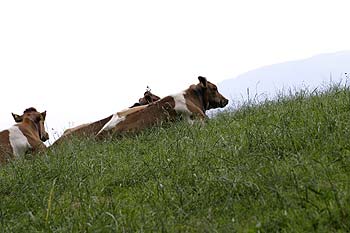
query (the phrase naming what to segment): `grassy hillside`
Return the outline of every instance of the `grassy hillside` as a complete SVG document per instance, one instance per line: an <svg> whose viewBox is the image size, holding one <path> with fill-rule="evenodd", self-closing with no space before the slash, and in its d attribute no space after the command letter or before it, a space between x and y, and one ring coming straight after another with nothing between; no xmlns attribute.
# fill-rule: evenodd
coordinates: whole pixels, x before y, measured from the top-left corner
<svg viewBox="0 0 350 233"><path fill-rule="evenodd" d="M107 232L111 231L124 232L144 231L149 232L278 232L341 232L350 231L350 89L334 87L323 93L312 93L302 92L258 105L246 105L235 111L220 114L204 126L196 125L192 126L179 122L167 127L151 129L137 136L120 139L109 139L98 143L92 139L76 140L51 150L46 155L34 159L30 157L16 161L0 169L0 231L7 232Z"/></svg>

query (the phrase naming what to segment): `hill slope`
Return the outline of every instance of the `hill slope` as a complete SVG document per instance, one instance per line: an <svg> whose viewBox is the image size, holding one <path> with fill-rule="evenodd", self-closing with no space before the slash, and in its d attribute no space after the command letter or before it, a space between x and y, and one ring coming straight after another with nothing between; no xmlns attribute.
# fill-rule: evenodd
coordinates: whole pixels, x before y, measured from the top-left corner
<svg viewBox="0 0 350 233"><path fill-rule="evenodd" d="M12 232L33 232L42 231L69 232L143 231L150 232L165 231L216 232L248 232L253 231L274 232L278 231L293 232L329 232L350 230L350 89L334 87L325 93L315 93L311 96L302 91L295 95L256 106L245 106L234 112L221 113L202 127L198 125L191 126L181 123L149 130L137 136L120 139L109 139L103 142L97 142L91 139L77 140L53 149L44 156L34 159L29 158L16 161L0 169L0 230Z"/></svg>

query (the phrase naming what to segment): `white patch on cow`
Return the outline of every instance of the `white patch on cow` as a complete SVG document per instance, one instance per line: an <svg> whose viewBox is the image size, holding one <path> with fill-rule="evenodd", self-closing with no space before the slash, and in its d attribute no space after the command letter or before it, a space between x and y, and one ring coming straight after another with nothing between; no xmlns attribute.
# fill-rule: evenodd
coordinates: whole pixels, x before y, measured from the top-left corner
<svg viewBox="0 0 350 233"><path fill-rule="evenodd" d="M176 94L170 96L174 98L175 105L174 109L176 112L183 113L187 113L191 114L191 113L187 107L186 102L185 95L184 97L185 93L183 90L183 92Z"/></svg>
<svg viewBox="0 0 350 233"><path fill-rule="evenodd" d="M125 116L119 117L118 113L114 114L110 121L106 123L98 133L97 135L98 135L102 132L104 131L108 131L114 128L116 125L125 120Z"/></svg>
<svg viewBox="0 0 350 233"><path fill-rule="evenodd" d="M174 98L175 105L174 110L179 113L183 115L188 122L192 124L193 122L190 117L192 114L192 112L187 108L185 96L185 91L182 92L174 95L172 95L170 96Z"/></svg>
<svg viewBox="0 0 350 233"><path fill-rule="evenodd" d="M14 155L17 157L23 156L28 149L32 148L27 139L19 128L18 126L13 126L7 130L9 130L9 138L10 144L12 148Z"/></svg>

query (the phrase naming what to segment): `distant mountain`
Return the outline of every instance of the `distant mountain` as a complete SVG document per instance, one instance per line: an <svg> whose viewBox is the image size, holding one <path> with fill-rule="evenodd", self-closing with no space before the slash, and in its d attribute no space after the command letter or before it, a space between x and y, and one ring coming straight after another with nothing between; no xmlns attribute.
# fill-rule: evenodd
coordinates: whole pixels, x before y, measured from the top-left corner
<svg viewBox="0 0 350 233"><path fill-rule="evenodd" d="M288 62L268 66L253 70L238 76L238 77L226 80L218 84L220 91L226 96L234 102L248 99L247 89L249 89L249 93L250 99L257 95L261 101L267 97L272 98L279 92L283 90L287 91L291 89L293 90L303 88L303 87L314 88L333 82L337 82L344 81L350 77L350 51L344 51L335 53L318 55L307 59Z"/></svg>

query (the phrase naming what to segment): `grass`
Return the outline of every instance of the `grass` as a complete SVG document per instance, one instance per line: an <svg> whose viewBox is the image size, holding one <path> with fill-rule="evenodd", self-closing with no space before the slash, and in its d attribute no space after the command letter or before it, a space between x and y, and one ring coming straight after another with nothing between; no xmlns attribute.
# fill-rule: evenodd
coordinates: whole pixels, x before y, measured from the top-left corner
<svg viewBox="0 0 350 233"><path fill-rule="evenodd" d="M234 111L221 113L203 126L196 124L192 126L179 122L169 126L150 129L136 136L116 140L111 138L98 142L90 138L73 140L50 150L44 155L33 159L30 155L25 159L15 161L0 169L0 232L220 232L350 232L350 88L335 86L321 92L303 91L259 104L247 104Z"/></svg>

